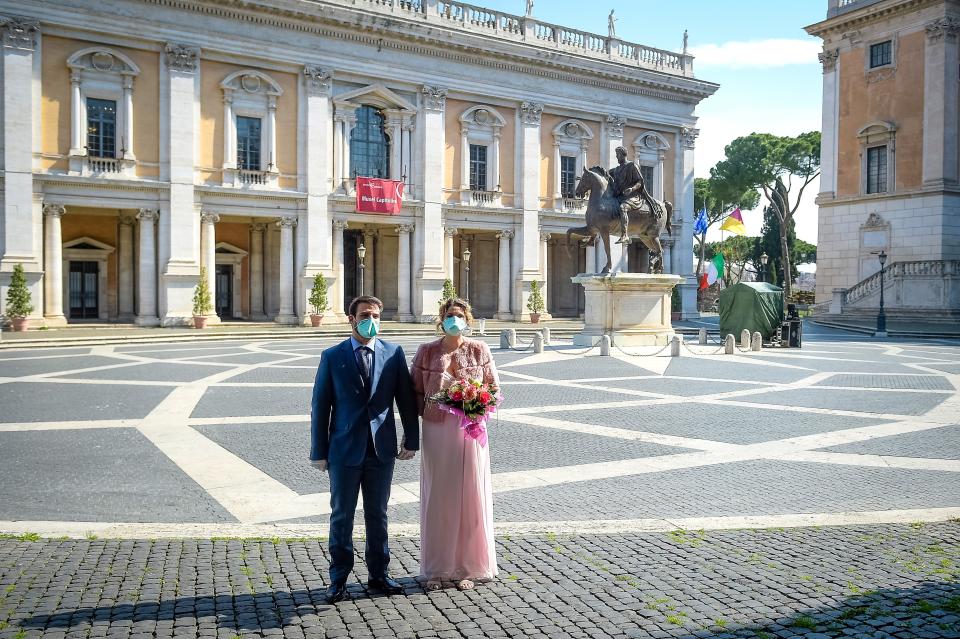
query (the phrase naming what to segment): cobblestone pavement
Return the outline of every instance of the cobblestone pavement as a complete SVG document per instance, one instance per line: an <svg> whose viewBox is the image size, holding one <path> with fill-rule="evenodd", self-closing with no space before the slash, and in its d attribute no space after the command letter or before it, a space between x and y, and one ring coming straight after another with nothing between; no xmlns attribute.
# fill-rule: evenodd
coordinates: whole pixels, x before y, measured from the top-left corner
<svg viewBox="0 0 960 639"><path fill-rule="evenodd" d="M536 355L526 346L503 351L491 340L507 399L490 431L500 577L472 592L425 593L411 576L418 573L419 462L397 464L390 510L395 575L408 585L407 597L373 598L353 583L351 600L334 609L318 604L325 582L329 487L325 475L307 466L309 392L321 352L334 338L125 345L0 351L0 529L11 537L0 541L0 638L32 636L476 636L767 636L960 637L960 452L960 346L956 342L854 339L821 328L806 333L804 348L719 355L716 346L685 345L678 359L643 348L616 350L608 359L559 343ZM397 339L411 357L422 338L404 336Z"/></svg>

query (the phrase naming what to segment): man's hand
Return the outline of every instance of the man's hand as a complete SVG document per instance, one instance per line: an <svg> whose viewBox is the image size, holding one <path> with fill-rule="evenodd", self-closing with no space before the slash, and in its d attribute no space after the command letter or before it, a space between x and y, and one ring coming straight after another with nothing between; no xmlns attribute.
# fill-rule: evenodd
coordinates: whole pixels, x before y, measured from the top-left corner
<svg viewBox="0 0 960 639"><path fill-rule="evenodd" d="M327 460L322 459L320 460L310 460L310 464L315 468L321 471L327 471L328 467L328 463Z"/></svg>
<svg viewBox="0 0 960 639"><path fill-rule="evenodd" d="M412 460L416 456L416 451L407 450L406 448L402 446L400 451L397 456L398 459L404 461Z"/></svg>

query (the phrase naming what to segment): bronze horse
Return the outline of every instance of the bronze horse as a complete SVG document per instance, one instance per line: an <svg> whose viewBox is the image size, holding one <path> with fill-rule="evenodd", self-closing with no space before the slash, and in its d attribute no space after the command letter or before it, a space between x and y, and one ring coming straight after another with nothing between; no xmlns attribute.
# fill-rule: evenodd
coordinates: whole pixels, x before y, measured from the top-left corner
<svg viewBox="0 0 960 639"><path fill-rule="evenodd" d="M610 234L619 231L619 201L612 193L610 176L606 169L598 166L585 170L578 184L575 194L580 199L589 191L589 198L586 209L586 226L568 229L567 236L576 235L590 238L590 244L595 243L597 235L601 236L606 255L606 264L600 274L606 274L611 271L612 265L610 246ZM663 250L659 236L664 230L672 236L671 218L674 211L671 202L654 200L659 203L664 213L659 220L645 207L629 214L629 236L640 240L650 250L651 270L655 273L662 273L662 258Z"/></svg>

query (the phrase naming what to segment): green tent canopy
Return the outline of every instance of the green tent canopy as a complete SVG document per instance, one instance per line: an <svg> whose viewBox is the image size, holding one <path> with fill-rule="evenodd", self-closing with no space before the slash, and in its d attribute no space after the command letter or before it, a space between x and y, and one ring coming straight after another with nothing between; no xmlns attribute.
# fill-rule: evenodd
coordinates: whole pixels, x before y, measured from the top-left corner
<svg viewBox="0 0 960 639"><path fill-rule="evenodd" d="M770 339L776 332L783 320L783 292L781 288L765 282L741 282L721 291L719 298L720 338L732 333L738 341L743 328L749 330L751 334L758 331L765 340Z"/></svg>

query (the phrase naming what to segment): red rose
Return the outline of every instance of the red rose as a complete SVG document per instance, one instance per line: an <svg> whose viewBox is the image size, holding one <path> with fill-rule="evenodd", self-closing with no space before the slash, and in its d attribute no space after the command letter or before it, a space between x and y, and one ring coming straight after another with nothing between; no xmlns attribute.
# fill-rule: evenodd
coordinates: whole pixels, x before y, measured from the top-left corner
<svg viewBox="0 0 960 639"><path fill-rule="evenodd" d="M482 391L479 396L480 401L485 405L491 403L492 397L490 393L486 391Z"/></svg>
<svg viewBox="0 0 960 639"><path fill-rule="evenodd" d="M464 399L464 395L462 391L458 390L451 393L450 394L450 399L451 399L458 402L463 400Z"/></svg>

